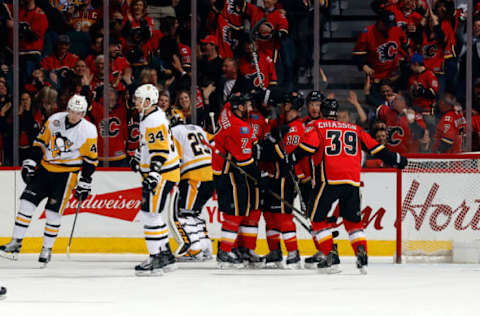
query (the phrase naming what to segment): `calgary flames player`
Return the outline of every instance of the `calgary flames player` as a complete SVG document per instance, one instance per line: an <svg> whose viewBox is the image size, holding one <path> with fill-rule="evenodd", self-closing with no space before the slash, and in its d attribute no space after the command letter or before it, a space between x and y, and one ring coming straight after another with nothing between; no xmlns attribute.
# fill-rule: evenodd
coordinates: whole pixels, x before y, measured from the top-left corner
<svg viewBox="0 0 480 316"><path fill-rule="evenodd" d="M144 84L137 88L134 95L135 106L140 114L140 144L130 162L131 170L140 172L142 176L142 196L141 215L144 226L144 234L149 256L145 261L135 267L136 275L159 275L164 271L168 272L175 268L175 258L171 252L168 237L168 228L161 215L166 205L166 201L169 193L180 180L180 168L178 155L165 113L157 106L159 95L157 88L151 84Z"/></svg>
<svg viewBox="0 0 480 316"><path fill-rule="evenodd" d="M246 176L230 164L233 162L249 174L254 174L256 170L252 153L253 137L253 130L247 122L248 116L248 107L249 99L239 94L234 94L229 99L219 117L220 130L215 136L215 145L212 157L212 166L214 177L215 187L218 197L219 210L223 213L223 219L220 244L217 255L217 263L220 268L237 267L242 266L242 260L232 250L239 231L240 222L250 215L251 205L257 204L252 200L256 189L251 181Z"/></svg>
<svg viewBox="0 0 480 316"><path fill-rule="evenodd" d="M338 106L336 99L325 99L321 105L321 111L322 117L307 125L304 138L311 137L318 140L316 151L313 154L309 147L306 151L304 146L298 146L290 156L291 161L297 161L300 157L310 156L314 169L312 175L313 193L306 209L312 223L312 228L316 237L318 250L322 252L320 260L317 266L321 273L334 273L339 272L333 262L336 255L333 245L331 225L326 219L334 201L339 200L340 214L343 218L343 223L349 235L352 246L357 257L357 266L362 273L366 273L366 267L368 263L367 244L360 215L360 193L359 195L362 147L391 166L401 169L407 165L407 159L397 153L393 153L378 143L360 127L354 124L336 121Z"/></svg>
<svg viewBox="0 0 480 316"><path fill-rule="evenodd" d="M67 107L68 111L54 114L48 119L34 142L31 158L23 161L21 175L27 186L20 197L20 207L16 217L12 239L9 243L0 247L0 256L15 259L21 248L23 239L37 207L42 200L48 198L46 206L46 220L43 245L38 261L45 265L50 261L52 248L60 228L62 214L74 188L75 188L75 199L84 200L90 195L92 176L98 163L97 132L96 127L84 118L88 105L84 96L75 95L70 98Z"/></svg>

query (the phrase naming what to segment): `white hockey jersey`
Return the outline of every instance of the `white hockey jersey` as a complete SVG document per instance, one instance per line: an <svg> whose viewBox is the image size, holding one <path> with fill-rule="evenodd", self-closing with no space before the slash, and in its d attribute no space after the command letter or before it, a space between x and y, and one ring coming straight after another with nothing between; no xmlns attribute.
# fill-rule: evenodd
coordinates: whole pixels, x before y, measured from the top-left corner
<svg viewBox="0 0 480 316"><path fill-rule="evenodd" d="M41 163L44 168L51 172L71 172L80 170L84 160L89 163L98 166L97 128L91 123L83 118L75 125L66 128L68 112L60 112L54 114L48 118L32 146L38 146L42 149L43 155Z"/></svg>
<svg viewBox="0 0 480 316"><path fill-rule="evenodd" d="M191 124L180 124L172 128L172 133L174 138L175 144L181 158L181 179L190 179L200 181L212 181L213 179L211 164L212 155L210 148L203 142L213 142L213 136L204 131L201 127Z"/></svg>
<svg viewBox="0 0 480 316"><path fill-rule="evenodd" d="M157 108L142 118L139 125L140 131L140 141L139 145L140 159L140 171L147 174L150 170L150 164L153 157L160 156L164 159L160 172L161 176L168 181L178 182L180 181L179 156L175 146L173 138L169 127L169 123L163 110Z"/></svg>

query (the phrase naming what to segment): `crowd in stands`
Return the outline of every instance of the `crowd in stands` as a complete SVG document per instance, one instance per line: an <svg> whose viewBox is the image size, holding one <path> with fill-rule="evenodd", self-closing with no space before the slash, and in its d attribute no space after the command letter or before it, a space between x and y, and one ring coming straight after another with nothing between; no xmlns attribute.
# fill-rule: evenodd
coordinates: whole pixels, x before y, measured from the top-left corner
<svg viewBox="0 0 480 316"><path fill-rule="evenodd" d="M138 85L148 83L156 85L161 92L160 105L166 112L179 111L189 120L192 107L196 107L198 124L212 131L210 112L217 116L229 96L236 92L246 92L255 87L283 93L298 88L297 83L306 79L310 84L313 65L313 0L198 0L198 46L197 93L195 101L190 96L192 52L190 0L110 0L109 12L103 12L103 0L20 0L19 20L20 98L19 112L20 132L19 137L20 159L25 157L35 137L49 115L65 109L68 99L74 94L86 95L90 105L87 116L99 129L99 158L111 166L127 166L128 156L135 148L138 140L138 115L132 108L131 96ZM374 0L371 6L378 18L376 23L361 31L353 52L353 59L365 76L365 103L352 91L348 100L357 112L358 122L392 150L403 153L416 152L458 152L457 138L465 132L465 121L461 113L465 109L466 47L466 11L450 0L425 1L419 0ZM0 0L0 62L0 122L2 165L12 165L13 149L12 101L13 83L12 53L13 33L13 0ZM473 52L474 76L474 117L480 116L480 15L475 10ZM109 104L103 105L104 58L109 60L110 71ZM103 16L109 13L109 56L103 56ZM329 1L320 0L322 19L329 19ZM325 95L334 96L328 89L327 74L320 70ZM351 121L351 113L343 108L338 119ZM480 121L474 120L474 134L478 136ZM103 141L108 136L108 152L103 151ZM478 139L474 137L474 151L480 147ZM158 18L148 16L153 7ZM457 132L445 130L450 123Z"/></svg>

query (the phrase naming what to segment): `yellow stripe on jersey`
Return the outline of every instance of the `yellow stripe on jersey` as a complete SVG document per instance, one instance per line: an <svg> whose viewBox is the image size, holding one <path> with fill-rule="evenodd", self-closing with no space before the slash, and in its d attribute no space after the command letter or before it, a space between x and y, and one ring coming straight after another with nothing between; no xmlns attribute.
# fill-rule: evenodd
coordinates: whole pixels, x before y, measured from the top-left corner
<svg viewBox="0 0 480 316"><path fill-rule="evenodd" d="M73 172L81 170L82 164L80 163L77 165L70 166L66 164L57 164L48 162L48 161L43 160L42 159L41 164L47 171L52 172L58 173L65 172Z"/></svg>
<svg viewBox="0 0 480 316"><path fill-rule="evenodd" d="M97 142L97 138L87 138L84 143L80 148L79 151L80 151L80 155L89 163L94 164L96 167L98 164L98 153Z"/></svg>
<svg viewBox="0 0 480 316"><path fill-rule="evenodd" d="M75 186L76 186L78 177L78 173L70 173L69 178L67 181L67 185L63 195L61 207L59 211L60 214L63 215L64 210L69 199Z"/></svg>
<svg viewBox="0 0 480 316"><path fill-rule="evenodd" d="M183 157L183 148L180 142L174 137L174 143L178 153L179 157Z"/></svg>

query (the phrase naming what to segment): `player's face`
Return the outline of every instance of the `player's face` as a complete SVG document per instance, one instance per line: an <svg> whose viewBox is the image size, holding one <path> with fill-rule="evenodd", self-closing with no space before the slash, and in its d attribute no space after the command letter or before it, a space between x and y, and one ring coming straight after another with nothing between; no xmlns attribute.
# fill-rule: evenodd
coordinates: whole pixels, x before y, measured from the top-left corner
<svg viewBox="0 0 480 316"><path fill-rule="evenodd" d="M84 116L84 112L78 112L70 110L68 110L68 117L69 123L73 124L77 124Z"/></svg>
<svg viewBox="0 0 480 316"><path fill-rule="evenodd" d="M314 102L309 102L307 107L308 113L311 118L316 119L320 117L320 112L321 102L319 101L312 101Z"/></svg>

